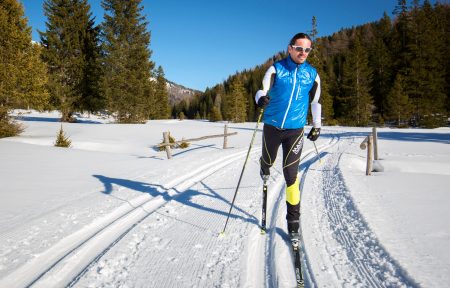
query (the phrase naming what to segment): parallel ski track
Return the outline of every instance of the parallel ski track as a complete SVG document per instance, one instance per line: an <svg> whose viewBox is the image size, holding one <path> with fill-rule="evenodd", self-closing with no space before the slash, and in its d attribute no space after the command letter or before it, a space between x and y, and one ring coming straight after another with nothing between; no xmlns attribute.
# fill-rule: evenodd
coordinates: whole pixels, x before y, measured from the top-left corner
<svg viewBox="0 0 450 288"><path fill-rule="evenodd" d="M319 152L337 146L338 150L321 159L324 173L322 181L324 181L323 198L326 210L326 216L333 230L333 236L342 247L357 275L358 282L367 287L417 287L417 285L389 255L379 243L355 205L338 167L341 158L345 151L339 151L341 146L340 142L342 134L338 132L329 142L318 147ZM277 274L280 269L276 266L286 265L285 262L277 263L275 255L275 228L278 220L285 215L279 215L279 206L284 204L284 195L283 191L271 191L270 193L278 192L278 196L271 207L273 212L270 221L270 231L266 241L266 283L265 287L279 287ZM304 271L305 287L319 287L315 279L311 262L315 259L310 259L303 241L301 241L302 262ZM303 186L308 175L308 171L315 162L316 151L307 151L301 162L299 174L301 178L301 186L299 190L303 191ZM355 141L354 137L349 141ZM351 146L345 143L345 147ZM338 269L334 272L339 274ZM285 185L281 185L283 190Z"/></svg>
<svg viewBox="0 0 450 288"><path fill-rule="evenodd" d="M345 145L344 151L338 151L327 157L326 167L322 181L327 189L323 189L323 194L327 217L333 232L334 237L343 248L347 256L354 267L359 279L364 286L371 287L413 287L417 286L404 272L402 268L389 255L379 243L375 236L355 205L351 196L348 192L343 176L339 168L339 163L346 150L351 145ZM336 189L328 189L332 187L336 187ZM356 141L353 137L352 141Z"/></svg>
<svg viewBox="0 0 450 288"><path fill-rule="evenodd" d="M49 249L0 280L0 287L46 287L63 286L74 283L88 266L99 258L118 242L131 230L150 214L169 201L160 196L148 200L148 195L143 195L130 200L111 213L97 220L80 230L64 238ZM248 150L245 150L217 159L165 184L164 188L171 199L180 195L192 186L224 167L233 163L237 160L246 156ZM260 148L256 144L251 153L252 154L259 152ZM52 275L54 271L58 271L56 275Z"/></svg>
<svg viewBox="0 0 450 288"><path fill-rule="evenodd" d="M277 263L275 255L275 243L276 239L275 235L276 231L274 228L279 217L284 217L284 215L278 215L279 207L284 204L284 189L285 185L281 185L281 191L272 191L268 194L277 194L278 196L273 203L270 208L272 211L270 220L268 237L266 239L266 257L265 261L266 265L266 272L268 276L265 276L266 282L265 286L270 288L279 286L277 282L278 278L276 275L278 270L277 265L283 265L283 263ZM307 150L305 154L301 159L300 164L299 178L301 176L300 185L300 191L303 191L303 187L310 165L316 161L318 156L314 148ZM303 245L303 241L301 241L302 264L304 269L303 273L305 282L305 287L318 287L315 283L314 277L309 264L309 258ZM331 133L332 137L329 142L318 147L319 152L337 144L340 139ZM281 175L277 181L285 181Z"/></svg>

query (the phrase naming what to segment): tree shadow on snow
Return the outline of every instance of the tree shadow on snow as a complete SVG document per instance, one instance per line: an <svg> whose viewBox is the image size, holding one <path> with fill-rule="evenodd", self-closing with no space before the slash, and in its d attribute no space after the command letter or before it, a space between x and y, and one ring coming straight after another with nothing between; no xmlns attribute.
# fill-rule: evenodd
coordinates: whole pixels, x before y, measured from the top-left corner
<svg viewBox="0 0 450 288"><path fill-rule="evenodd" d="M61 122L61 117L45 117L31 116L22 115L14 117L17 120L33 122ZM72 123L85 124L104 124L101 122L89 119L80 118L76 118L76 121Z"/></svg>
<svg viewBox="0 0 450 288"><path fill-rule="evenodd" d="M44 122L60 122L61 117L45 117L27 116L22 115L20 116L15 116L16 120L27 121Z"/></svg>
<svg viewBox="0 0 450 288"><path fill-rule="evenodd" d="M96 178L104 185L104 191L99 191L102 193L116 198L123 201L128 202L128 200L117 197L113 195L114 185L143 193L147 193L154 197L160 196L166 201L176 201L184 205L192 207L206 212L220 215L226 217L228 213L231 202L216 192L218 190L230 188L224 188L212 189L202 182L198 182L206 189L189 189L183 192L178 191L174 188L168 189L158 184L153 184L132 180L116 178L112 178L101 175L92 175ZM239 219L258 225L258 219L236 205L235 204L229 218ZM225 208L223 211L196 203L197 197L202 197L202 202L206 198L210 198L224 203L226 205L220 205ZM170 195L167 190L174 190L175 194ZM240 213L233 213L233 211L237 211ZM206 191L208 192L202 192L202 190Z"/></svg>
<svg viewBox="0 0 450 288"><path fill-rule="evenodd" d="M378 139L387 140L407 141L410 142L434 142L446 144L450 144L450 134L446 133L430 133L406 132L394 131L392 132L377 132Z"/></svg>
<svg viewBox="0 0 450 288"><path fill-rule="evenodd" d="M377 136L379 140L392 140L397 141L420 142L434 142L439 143L450 144L450 133L437 133L430 129L430 132L416 132L412 129L408 130L398 130L392 129L392 131L377 131ZM346 131L341 132L337 131L333 133L329 133L325 130L320 136L320 138L330 138L334 137L343 138L364 137L368 136L372 133L372 129L367 127L367 131L352 132Z"/></svg>

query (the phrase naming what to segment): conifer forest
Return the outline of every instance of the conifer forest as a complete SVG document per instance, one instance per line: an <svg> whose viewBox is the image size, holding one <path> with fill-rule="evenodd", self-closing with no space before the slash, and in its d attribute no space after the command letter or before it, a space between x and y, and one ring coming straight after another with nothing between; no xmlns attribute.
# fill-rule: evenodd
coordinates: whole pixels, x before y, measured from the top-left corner
<svg viewBox="0 0 450 288"><path fill-rule="evenodd" d="M96 25L87 0L44 0L44 15L47 19L45 31L39 31L40 42L31 41L31 31L19 0L0 0L0 138L20 134L20 128L10 119L9 112L13 109L59 110L62 116L61 121L72 122L76 112L107 113L113 116L118 123L142 123L148 120L185 117L191 119L207 119L211 121L230 121L234 122L255 121L258 113L253 97L260 88L265 71L273 62L286 56L286 51L277 52L264 63L229 76L227 80L170 107L164 69L152 62L151 39L151 26L143 13L141 0L101 0L104 11L103 23ZM318 69L322 85L321 103L323 108L322 116L324 125L349 125L353 126L384 125L400 127L438 127L448 125L450 107L449 84L449 50L450 4L438 1L433 6L428 0L409 3L405 0L398 0L394 11L389 16L386 12L378 21L340 30L328 36L318 37L320 25L313 16L309 33L313 40L313 50L307 60Z"/></svg>
<svg viewBox="0 0 450 288"><path fill-rule="evenodd" d="M447 125L450 108L449 83L449 43L450 23L449 4L436 3L433 7L428 0L421 4L417 0L409 7L405 0L399 0L391 18L386 13L378 21L355 27L343 29L329 36L316 38L318 31L315 17L312 18L312 27L309 33L313 40L313 50L307 60L316 67L321 78L322 90L321 98L323 122L327 125L347 125L356 126L379 125L391 125L399 127L436 127ZM189 118L204 118L214 121L220 120L241 121L244 115L246 121L254 121L258 115L254 99L255 92L260 89L264 73L272 63L286 56L286 51L281 51L257 67L243 71L229 77L226 81L209 89L190 102L184 101L172 108L172 113L174 117L181 112Z"/></svg>

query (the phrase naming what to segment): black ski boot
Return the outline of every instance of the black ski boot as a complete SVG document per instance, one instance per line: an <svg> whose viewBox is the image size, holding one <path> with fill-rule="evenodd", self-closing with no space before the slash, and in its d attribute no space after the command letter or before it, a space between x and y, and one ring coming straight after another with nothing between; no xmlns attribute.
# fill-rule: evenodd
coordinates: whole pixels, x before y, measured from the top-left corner
<svg viewBox="0 0 450 288"><path fill-rule="evenodd" d="M288 231L291 242L294 248L298 247L300 239L299 228L299 222L297 221L295 222L288 222Z"/></svg>
<svg viewBox="0 0 450 288"><path fill-rule="evenodd" d="M270 176L270 167L268 167L262 163L262 158L259 159L260 165L260 173L261 179L265 182L269 180Z"/></svg>

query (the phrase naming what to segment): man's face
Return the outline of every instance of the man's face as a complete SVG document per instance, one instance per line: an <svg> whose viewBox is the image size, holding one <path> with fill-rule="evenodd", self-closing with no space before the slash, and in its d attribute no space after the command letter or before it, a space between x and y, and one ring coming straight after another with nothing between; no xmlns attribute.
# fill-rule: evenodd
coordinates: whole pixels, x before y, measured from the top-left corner
<svg viewBox="0 0 450 288"><path fill-rule="evenodd" d="M291 58L295 63L300 64L304 62L307 58L309 54L305 50L305 49L309 51L311 47L311 41L305 38L301 38L303 39L297 39L294 45L289 45L288 48L288 54L289 52ZM300 50L302 51L297 51Z"/></svg>

